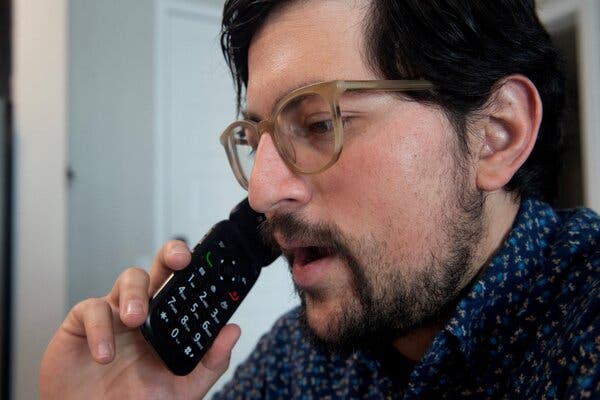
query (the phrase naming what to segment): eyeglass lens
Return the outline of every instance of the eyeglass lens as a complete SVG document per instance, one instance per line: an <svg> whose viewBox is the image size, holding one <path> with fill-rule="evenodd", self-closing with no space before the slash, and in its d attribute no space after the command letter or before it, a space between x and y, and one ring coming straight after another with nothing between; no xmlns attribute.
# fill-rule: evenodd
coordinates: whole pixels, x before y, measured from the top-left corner
<svg viewBox="0 0 600 400"><path fill-rule="evenodd" d="M334 118L329 102L319 94L313 93L307 93L294 98L284 104L275 117L275 130L274 137L282 157L302 172L308 173L317 171L329 163L334 155L335 151L335 143ZM233 136L235 152L240 168L246 179L249 178L254 161L254 148L256 148L258 135L254 127L238 126L234 128Z"/></svg>

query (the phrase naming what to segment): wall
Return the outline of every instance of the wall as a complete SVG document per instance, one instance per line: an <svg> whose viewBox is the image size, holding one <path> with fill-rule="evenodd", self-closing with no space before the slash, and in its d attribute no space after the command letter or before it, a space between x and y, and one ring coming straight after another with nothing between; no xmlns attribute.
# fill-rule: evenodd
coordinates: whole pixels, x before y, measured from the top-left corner
<svg viewBox="0 0 600 400"><path fill-rule="evenodd" d="M146 264L155 251L153 247L153 209L154 99L154 2L130 0L78 0L69 2L69 75L68 79L69 107L69 164L72 175L68 197L68 306L85 298L104 295L110 290L115 279L126 267Z"/></svg>
<svg viewBox="0 0 600 400"><path fill-rule="evenodd" d="M64 174L66 162L66 114L67 0L15 0L13 12L13 77L16 180L15 197L15 260L13 345L13 394L15 399L37 399L38 366L45 347L58 324L64 318L66 261L65 224L65 187Z"/></svg>
<svg viewBox="0 0 600 400"><path fill-rule="evenodd" d="M14 8L14 66L16 195L15 264L13 351L13 394L16 399L37 399L38 366L46 345L71 304L83 298L107 292L116 275L109 267L120 270L136 261L130 257L126 265L122 255L124 246L141 254L152 249L150 196L152 188L146 170L151 171L151 158L143 155L152 154L152 86L153 2L119 1L16 0ZM67 148L73 146L86 150L69 155L74 175L70 192L67 199ZM91 249L89 258L72 260L67 247L69 233L69 249L79 246ZM91 287L81 287L73 284L82 274L97 274L96 284ZM129 231L111 230L110 224L120 220L126 224L134 218L136 222ZM110 196L90 199L90 185L96 186ZM87 218L68 218L67 204L82 212ZM89 235L83 236L75 234L84 224ZM81 269L67 269L67 265L82 265ZM110 235L94 235L101 232L115 232ZM147 226L142 223L147 214Z"/></svg>

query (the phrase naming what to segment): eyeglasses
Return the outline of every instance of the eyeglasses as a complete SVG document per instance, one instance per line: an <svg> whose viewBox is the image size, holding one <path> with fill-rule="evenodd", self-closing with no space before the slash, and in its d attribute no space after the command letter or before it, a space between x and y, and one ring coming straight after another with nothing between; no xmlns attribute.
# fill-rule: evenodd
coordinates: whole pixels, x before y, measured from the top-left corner
<svg viewBox="0 0 600 400"><path fill-rule="evenodd" d="M242 187L247 190L249 177L254 163L254 157L261 135L266 132L270 133L278 153L292 172L299 174L315 174L323 171L331 166L339 159L343 145L344 131L348 131L353 117L346 117L340 107L340 99L346 91L387 91L406 92L432 89L433 85L429 82L421 80L393 80L349 81L337 80L308 85L292 91L279 100L275 105L269 119L257 122L245 119L234 122L227 127L220 138L235 176Z"/></svg>

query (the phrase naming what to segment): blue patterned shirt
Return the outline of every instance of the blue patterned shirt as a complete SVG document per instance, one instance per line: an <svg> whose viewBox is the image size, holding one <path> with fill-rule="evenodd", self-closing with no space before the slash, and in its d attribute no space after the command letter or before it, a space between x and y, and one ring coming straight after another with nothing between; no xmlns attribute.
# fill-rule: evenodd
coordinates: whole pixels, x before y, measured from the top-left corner
<svg viewBox="0 0 600 400"><path fill-rule="evenodd" d="M386 351L361 349L349 354L330 353L313 347L307 340L294 310L283 316L259 342L253 353L237 370L233 379L215 398L220 399L496 399L600 399L600 217L588 209L556 211L543 202L529 200L523 202L513 227L503 246L458 304L422 359L415 364L404 358L390 346Z"/></svg>

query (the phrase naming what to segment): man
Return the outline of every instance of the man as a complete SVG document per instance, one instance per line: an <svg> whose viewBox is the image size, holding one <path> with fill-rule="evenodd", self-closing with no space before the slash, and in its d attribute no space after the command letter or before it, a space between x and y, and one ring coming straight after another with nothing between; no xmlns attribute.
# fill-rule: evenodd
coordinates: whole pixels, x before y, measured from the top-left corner
<svg viewBox="0 0 600 400"><path fill-rule="evenodd" d="M247 188L251 206L266 215L265 236L284 251L303 305L285 316L267 333L218 398L598 398L600 391L600 338L599 217L589 210L556 211L541 200L547 197L556 173L563 80L556 66L558 57L535 14L533 1L509 0L492 2L399 0L358 1L314 0L230 0L225 4L223 46L235 78L246 122L233 124L223 134L238 181ZM170 272L189 263L189 251L179 242L168 242L158 254L149 274L137 268L123 272L106 298L86 300L73 308L47 348L40 375L41 394L46 398L92 397L111 398L201 398L224 370L240 328L227 326L195 371L187 377L175 377L163 368L136 329L145 319L148 299Z"/></svg>

